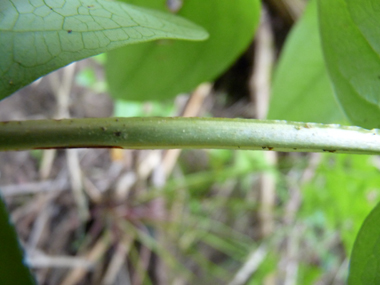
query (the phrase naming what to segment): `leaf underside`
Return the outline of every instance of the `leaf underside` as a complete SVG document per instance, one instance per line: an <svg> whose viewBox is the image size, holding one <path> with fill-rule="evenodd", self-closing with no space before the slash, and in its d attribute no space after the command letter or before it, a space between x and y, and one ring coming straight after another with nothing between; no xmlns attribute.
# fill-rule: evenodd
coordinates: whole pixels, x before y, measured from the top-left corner
<svg viewBox="0 0 380 285"><path fill-rule="evenodd" d="M1 0L0 8L0 100L38 78L69 63L129 44L167 38L173 39L202 40L207 38L207 32L198 26L182 18L169 14L137 7L123 3L100 0L34 0L27 1Z"/></svg>

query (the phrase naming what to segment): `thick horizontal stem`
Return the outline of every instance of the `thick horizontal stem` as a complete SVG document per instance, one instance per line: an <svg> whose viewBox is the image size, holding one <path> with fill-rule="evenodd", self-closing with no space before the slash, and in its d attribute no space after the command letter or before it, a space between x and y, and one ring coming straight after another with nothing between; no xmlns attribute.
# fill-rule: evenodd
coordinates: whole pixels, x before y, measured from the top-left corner
<svg viewBox="0 0 380 285"><path fill-rule="evenodd" d="M101 148L110 147L134 149L212 149L231 149L270 150L288 152L326 152L369 154L380 154L380 130L367 130L357 127L350 127L335 125L329 125L280 121L268 121L241 119L200 118L156 118L104 118L52 120L18 121L0 122L0 151L55 148Z"/></svg>

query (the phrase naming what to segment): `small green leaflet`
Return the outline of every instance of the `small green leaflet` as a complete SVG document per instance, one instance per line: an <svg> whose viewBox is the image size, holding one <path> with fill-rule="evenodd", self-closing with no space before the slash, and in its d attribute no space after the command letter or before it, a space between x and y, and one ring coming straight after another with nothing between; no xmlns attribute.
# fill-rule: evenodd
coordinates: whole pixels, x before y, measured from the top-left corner
<svg viewBox="0 0 380 285"><path fill-rule="evenodd" d="M372 212L367 217L364 222L356 239L353 250L350 263L350 269L348 281L348 285L357 285L380 284L380 227L379 223L380 219L380 204L378 204Z"/></svg>
<svg viewBox="0 0 380 285"><path fill-rule="evenodd" d="M15 284L32 285L36 284L35 280L30 270L26 264L24 254L18 239L16 231L14 226L10 220L10 215L7 210L5 202L0 195L0 239L2 247L0 251L0 284L5 285L9 284L10 285Z"/></svg>
<svg viewBox="0 0 380 285"><path fill-rule="evenodd" d="M204 40L209 36L204 29L186 20L168 13L154 11L123 3L103 0L32 0L28 1L0 0L0 100L38 78L69 63L129 44L167 38L171 39Z"/></svg>

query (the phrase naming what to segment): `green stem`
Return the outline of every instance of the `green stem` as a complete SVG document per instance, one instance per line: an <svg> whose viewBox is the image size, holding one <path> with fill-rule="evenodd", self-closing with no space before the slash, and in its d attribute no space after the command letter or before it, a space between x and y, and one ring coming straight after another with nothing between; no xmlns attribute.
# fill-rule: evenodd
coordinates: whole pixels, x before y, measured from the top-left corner
<svg viewBox="0 0 380 285"><path fill-rule="evenodd" d="M136 149L171 149L175 148L184 149L235 149L268 150L291 152L329 152L367 154L380 154L380 130L367 130L357 127L278 121L266 121L242 119L192 118L89 118L87 119L47 120L31 121L13 121L0 123L0 151L54 148L90 148L113 147Z"/></svg>

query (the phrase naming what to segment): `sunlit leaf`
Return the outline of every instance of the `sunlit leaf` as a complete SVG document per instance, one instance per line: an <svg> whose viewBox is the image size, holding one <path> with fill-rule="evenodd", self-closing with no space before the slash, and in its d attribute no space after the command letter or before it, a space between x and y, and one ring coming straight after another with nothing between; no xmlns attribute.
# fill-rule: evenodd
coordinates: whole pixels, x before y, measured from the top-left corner
<svg viewBox="0 0 380 285"><path fill-rule="evenodd" d="M350 270L348 282L349 285L357 285L380 284L380 229L379 225L380 217L380 203L369 215L362 226L355 242L350 264Z"/></svg>
<svg viewBox="0 0 380 285"><path fill-rule="evenodd" d="M190 0L185 0L178 14L204 27L210 33L210 38L203 42L192 43L188 42L160 41L125 47L109 53L106 71L111 94L117 98L132 100L147 100L171 98L182 92L189 92L199 84L205 81L213 80L231 64L247 47L252 40L259 17L260 4L258 0ZM130 3L158 9L167 10L166 0L124 0Z"/></svg>
<svg viewBox="0 0 380 285"><path fill-rule="evenodd" d="M207 33L201 28L185 20L170 14L144 9L123 3L101 0L47 0L20 1L0 0L0 100L41 76L75 61L129 44L164 38L177 39L200 40L207 38Z"/></svg>
<svg viewBox="0 0 380 285"><path fill-rule="evenodd" d="M308 6L303 16L292 30L283 49L275 75L272 89L270 109L269 108L268 119L275 119L312 122L329 123L335 122L343 119L343 115L334 97L323 58L318 26L317 9L317 4L315 0L309 2Z"/></svg>
<svg viewBox="0 0 380 285"><path fill-rule="evenodd" d="M380 128L380 34L379 30L380 22L380 2L377 0L369 0L365 1L359 0L319 0L319 14L323 48L328 69L338 99L347 116L353 123L366 128Z"/></svg>

